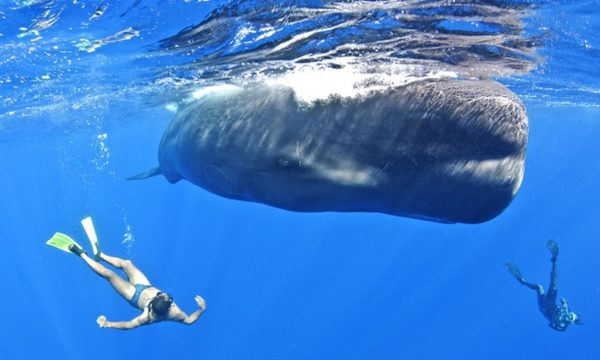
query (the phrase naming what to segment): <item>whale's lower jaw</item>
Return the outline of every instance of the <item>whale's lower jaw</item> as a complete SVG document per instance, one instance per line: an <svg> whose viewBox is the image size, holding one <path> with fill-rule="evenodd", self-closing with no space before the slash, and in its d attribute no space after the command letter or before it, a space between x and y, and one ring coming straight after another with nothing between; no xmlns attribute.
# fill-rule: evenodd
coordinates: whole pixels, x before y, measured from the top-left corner
<svg viewBox="0 0 600 360"><path fill-rule="evenodd" d="M262 171L249 172L242 183L227 175L240 172L225 167L221 168L213 165L204 170L202 176L189 176L191 182L214 193L227 198L260 203L287 210L302 212L377 212L398 216L415 218L446 223L481 223L492 219L497 216L509 205L516 194L523 178L523 159L503 159L447 165L444 183L439 183L437 179L430 174L414 174L415 178L421 180L407 188L393 186L400 183L406 184L410 180L391 177L384 178L385 183L376 183L372 180L365 181L365 174L347 174L341 177L345 179L345 183L340 182L338 178L301 176L291 177L286 174L267 173ZM517 167L515 172L506 172L508 167Z"/></svg>

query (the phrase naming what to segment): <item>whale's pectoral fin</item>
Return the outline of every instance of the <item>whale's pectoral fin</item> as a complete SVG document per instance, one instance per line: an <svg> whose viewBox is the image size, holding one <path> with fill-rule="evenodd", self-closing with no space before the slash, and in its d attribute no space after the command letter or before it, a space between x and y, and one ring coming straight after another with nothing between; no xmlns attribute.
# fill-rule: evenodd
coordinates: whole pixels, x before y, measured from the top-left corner
<svg viewBox="0 0 600 360"><path fill-rule="evenodd" d="M155 167L139 174L129 177L125 180L140 180L159 175L163 174L162 173L160 167Z"/></svg>

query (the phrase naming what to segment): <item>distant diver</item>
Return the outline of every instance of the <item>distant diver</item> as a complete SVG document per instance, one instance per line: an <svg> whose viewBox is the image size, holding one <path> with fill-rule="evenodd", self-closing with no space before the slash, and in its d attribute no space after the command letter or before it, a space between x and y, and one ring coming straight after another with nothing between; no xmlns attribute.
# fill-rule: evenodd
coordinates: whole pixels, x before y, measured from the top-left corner
<svg viewBox="0 0 600 360"><path fill-rule="evenodd" d="M510 262L506 263L505 267L509 272L520 283L525 286L536 291L539 309L548 320L551 328L558 331L565 331L570 324L583 324L579 316L575 313L571 311L565 298L561 298L560 304L556 304L557 292L557 261L559 249L555 241L549 240L546 245L552 255L551 259L552 263L552 268L549 288L547 293L545 293L543 286L539 284L531 283L526 281L514 263Z"/></svg>
<svg viewBox="0 0 600 360"><path fill-rule="evenodd" d="M79 256L95 272L100 276L110 282L114 289L134 307L143 311L143 313L129 321L120 321L114 322L108 321L104 315L97 317L97 323L102 328L112 328L124 330L132 329L142 325L146 325L162 321L173 321L191 325L202 315L206 308L204 299L196 294L195 300L200 308L189 316L177 306L170 295L151 285L146 276L129 260L109 256L100 251L91 218L81 220L92 245L94 258L89 257L82 247L65 234L57 233L49 240L47 244ZM127 276L127 281L100 263L102 260L119 269L123 270Z"/></svg>

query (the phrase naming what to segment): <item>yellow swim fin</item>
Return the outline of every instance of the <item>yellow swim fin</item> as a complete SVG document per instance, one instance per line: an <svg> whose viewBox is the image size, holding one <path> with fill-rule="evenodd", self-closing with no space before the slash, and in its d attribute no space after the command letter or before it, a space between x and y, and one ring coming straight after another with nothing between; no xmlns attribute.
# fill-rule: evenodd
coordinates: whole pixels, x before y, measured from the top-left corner
<svg viewBox="0 0 600 360"><path fill-rule="evenodd" d="M54 235L51 239L46 242L46 244L54 247L61 250L73 254L71 253L74 253L69 250L69 245L74 244L78 247L82 248L80 245L67 235L59 232L58 232L54 234Z"/></svg>

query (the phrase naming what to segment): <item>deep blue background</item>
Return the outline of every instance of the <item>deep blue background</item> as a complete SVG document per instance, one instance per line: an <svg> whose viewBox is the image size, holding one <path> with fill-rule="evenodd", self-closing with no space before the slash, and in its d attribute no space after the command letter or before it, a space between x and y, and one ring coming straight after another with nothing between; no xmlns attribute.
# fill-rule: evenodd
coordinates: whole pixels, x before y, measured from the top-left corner
<svg viewBox="0 0 600 360"><path fill-rule="evenodd" d="M185 182L174 185L159 177L132 183L123 179L156 165L158 142L173 113L152 106L164 99L147 100L144 91L157 96L162 89L152 81L170 64L191 60L153 52L159 41L201 21L213 9L227 1L187 2L162 0L89 2L88 1L0 2L0 286L0 359L300 359L600 359L600 230L600 144L598 1L542 1L527 20L528 36L541 35L539 67L532 73L503 80L525 101L530 117L530 134L525 181L513 204L500 217L481 225L447 225L376 214L302 214L219 198ZM102 247L109 254L131 258L156 286L171 293L188 314L197 308L192 296L199 294L207 300L208 310L194 326L164 323L125 332L98 328L95 319L103 313L110 320L128 320L139 314L77 258L43 244L56 231L66 232L90 249L79 221L86 215L93 216ZM550 257L544 245L550 237L560 244L559 296L565 296L587 324L559 333L550 329L537 309L534 292L521 286L502 268L505 261L514 261L529 281L549 283ZM131 26L141 30L141 36L108 45L89 54L74 47L83 39L103 39ZM47 8L59 21L40 32L42 40L20 34L43 21ZM88 20L98 4L110 5L102 18ZM135 240L122 243L129 226ZM104 149L98 135L107 134ZM543 104L578 104L563 107Z"/></svg>
<svg viewBox="0 0 600 360"><path fill-rule="evenodd" d="M131 183L123 178L155 165L159 139L172 114L156 108L140 114L138 120L96 130L25 136L0 143L0 271L2 282L0 355L4 359L104 359L170 358L188 359L600 359L600 308L598 187L600 176L600 109L527 105L530 118L530 139L525 180L513 204L499 217L482 225L448 225L376 214L303 214L219 198L185 182L170 186L162 177ZM111 320L127 320L138 314L79 259L43 244L56 231L63 231L89 247L78 220L92 214L102 247L109 254L131 258L157 286L171 293L182 308L191 313L196 307L192 297L198 293L207 300L208 310L192 328L169 322L125 332L98 328L94 319L103 313ZM560 334L550 329L537 309L534 292L520 286L502 267L507 260L515 261L529 280L548 283L550 263L544 244L550 237L560 244L559 291L587 323ZM134 242L122 243L127 224L132 227ZM97 135L106 132L108 151L102 151Z"/></svg>

